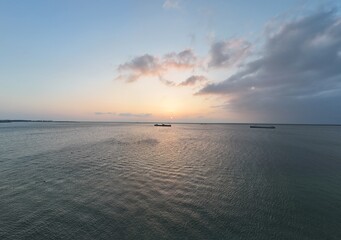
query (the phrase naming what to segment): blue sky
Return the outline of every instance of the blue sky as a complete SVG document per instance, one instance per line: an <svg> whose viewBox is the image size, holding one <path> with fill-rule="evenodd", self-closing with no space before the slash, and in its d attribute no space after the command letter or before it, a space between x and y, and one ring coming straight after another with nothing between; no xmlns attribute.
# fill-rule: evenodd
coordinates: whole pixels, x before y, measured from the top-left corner
<svg viewBox="0 0 341 240"><path fill-rule="evenodd" d="M284 71L298 71L297 69L274 64L273 68L284 67L279 71L269 70L268 58L277 61L285 55L273 55L272 35L285 36L286 31L307 21L306 29L313 24L313 17L328 22L319 29L312 28L310 38L321 34L335 38L332 45L324 46L316 50L326 52L339 50L339 35L330 34L328 30L340 20L337 1L259 1L255 2L239 1L152 0L140 1L17 1L1 0L0 5L0 119L26 118L35 119L119 121L157 121L161 120L199 122L255 122L340 123L341 119L339 100L340 74L335 68L324 68L309 80L301 80L307 85L315 86L314 90L308 91L293 83L281 89L280 84L271 81L264 83L263 77L274 79L271 74L278 74ZM250 67L256 59L266 65L257 68L262 74L247 82L243 73L258 75ZM334 64L339 64L338 55L332 53L324 58ZM259 95L247 93L242 87L260 91ZM283 94L292 89L302 89L293 95ZM282 44L287 47L294 40L290 39ZM324 82L319 86L315 77ZM279 81L288 82L285 76ZM299 79L299 74L289 76ZM302 41L309 41L301 35ZM333 31L338 32L338 24ZM281 93L274 95L275 89ZM274 87L267 91L268 86ZM278 98L284 99L279 103Z"/></svg>

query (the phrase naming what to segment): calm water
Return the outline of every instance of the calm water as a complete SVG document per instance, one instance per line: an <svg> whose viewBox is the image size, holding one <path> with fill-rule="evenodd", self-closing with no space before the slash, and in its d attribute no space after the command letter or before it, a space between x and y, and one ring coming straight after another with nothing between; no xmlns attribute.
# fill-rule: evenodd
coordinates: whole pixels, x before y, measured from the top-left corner
<svg viewBox="0 0 341 240"><path fill-rule="evenodd" d="M0 123L0 239L291 239L341 239L341 127L311 126L279 126L275 129L251 129L246 125L174 125L170 128L157 128L148 124L44 123Z"/></svg>

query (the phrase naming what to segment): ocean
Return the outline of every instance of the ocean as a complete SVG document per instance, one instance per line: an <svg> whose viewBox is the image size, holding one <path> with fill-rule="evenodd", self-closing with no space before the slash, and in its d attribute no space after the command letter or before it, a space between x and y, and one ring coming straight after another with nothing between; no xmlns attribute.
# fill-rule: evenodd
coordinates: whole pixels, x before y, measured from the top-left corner
<svg viewBox="0 0 341 240"><path fill-rule="evenodd" d="M277 125L275 129L250 129L249 125L227 124L173 124L171 128L155 127L151 124L113 123L0 123L0 239L310 239L341 239L341 126Z"/></svg>

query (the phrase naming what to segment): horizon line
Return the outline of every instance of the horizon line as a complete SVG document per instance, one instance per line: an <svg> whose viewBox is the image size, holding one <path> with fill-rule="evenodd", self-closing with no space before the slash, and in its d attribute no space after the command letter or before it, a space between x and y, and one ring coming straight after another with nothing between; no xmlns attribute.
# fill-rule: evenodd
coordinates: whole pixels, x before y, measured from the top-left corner
<svg viewBox="0 0 341 240"><path fill-rule="evenodd" d="M36 120L26 119L0 119L0 123L4 123L27 122L32 122L51 123L55 122L56 123L107 123L114 123L147 124L161 123L182 124L209 124L214 125L212 124L221 125L225 124L228 125L248 125L252 124L259 125L305 125L328 126L341 126L341 123L282 123L260 122L184 122L178 121L180 122L168 121L100 121L96 120L92 121L88 120L48 120L40 119Z"/></svg>

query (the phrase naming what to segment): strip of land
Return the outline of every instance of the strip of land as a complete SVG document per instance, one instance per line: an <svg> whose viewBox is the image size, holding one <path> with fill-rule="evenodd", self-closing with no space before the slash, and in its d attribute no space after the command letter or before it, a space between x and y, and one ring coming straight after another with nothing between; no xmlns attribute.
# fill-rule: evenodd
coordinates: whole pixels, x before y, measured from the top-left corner
<svg viewBox="0 0 341 240"><path fill-rule="evenodd" d="M74 121L61 121L45 120L0 120L0 123L8 123L23 122L76 122Z"/></svg>

